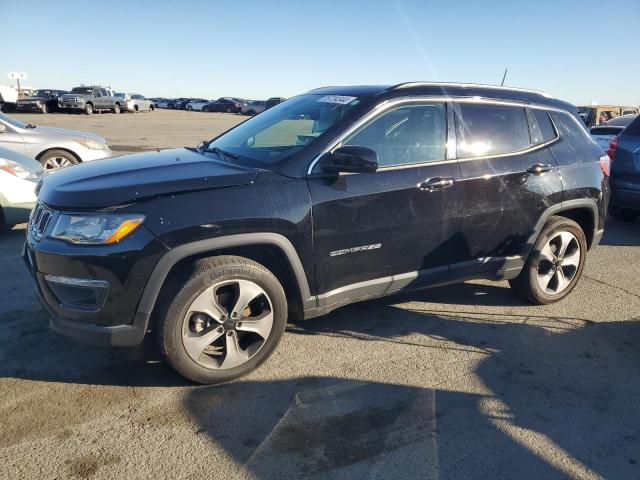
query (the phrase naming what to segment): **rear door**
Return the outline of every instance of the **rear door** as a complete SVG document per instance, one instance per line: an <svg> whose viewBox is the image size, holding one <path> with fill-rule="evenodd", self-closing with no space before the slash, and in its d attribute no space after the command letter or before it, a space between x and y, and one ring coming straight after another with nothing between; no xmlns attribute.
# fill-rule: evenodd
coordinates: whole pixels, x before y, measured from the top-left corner
<svg viewBox="0 0 640 480"><path fill-rule="evenodd" d="M457 278L516 267L520 264L525 245L543 211L549 206L562 201L562 186L557 164L546 146L556 135L545 110L530 110L524 105L479 101L455 103L457 154L462 175L458 186L459 202L459 228L452 259L451 276ZM545 131L552 128L545 141L535 122L534 117L546 118Z"/></svg>
<svg viewBox="0 0 640 480"><path fill-rule="evenodd" d="M441 102L411 102L388 109L344 139L341 145L358 145L376 150L380 168L374 173L342 174L338 178L312 174L308 180L312 202L316 281L321 307L323 301L330 303L369 294L378 294L409 286L416 286L443 281L447 278L456 213L456 180L460 177L456 160L447 155L447 139L450 132L446 104Z"/></svg>

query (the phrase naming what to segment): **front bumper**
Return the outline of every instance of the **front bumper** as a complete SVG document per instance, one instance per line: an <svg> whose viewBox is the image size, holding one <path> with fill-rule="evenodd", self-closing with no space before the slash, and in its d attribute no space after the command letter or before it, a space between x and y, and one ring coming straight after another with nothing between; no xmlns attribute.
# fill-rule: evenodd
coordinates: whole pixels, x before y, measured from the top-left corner
<svg viewBox="0 0 640 480"><path fill-rule="evenodd" d="M16 110L18 113L23 112L40 112L42 111L42 107L36 104L24 104L18 103L16 106Z"/></svg>
<svg viewBox="0 0 640 480"><path fill-rule="evenodd" d="M37 297L51 319L50 324L54 331L85 343L113 346L134 346L141 343L146 332L149 314L137 313L137 307L143 290L154 266L168 249L142 226L120 244L96 247L67 244L63 241L45 238L37 244L28 237L23 249L23 259L33 279ZM51 276L60 276L68 278L97 280L108 285L105 297L95 308L67 305L64 297L52 287Z"/></svg>

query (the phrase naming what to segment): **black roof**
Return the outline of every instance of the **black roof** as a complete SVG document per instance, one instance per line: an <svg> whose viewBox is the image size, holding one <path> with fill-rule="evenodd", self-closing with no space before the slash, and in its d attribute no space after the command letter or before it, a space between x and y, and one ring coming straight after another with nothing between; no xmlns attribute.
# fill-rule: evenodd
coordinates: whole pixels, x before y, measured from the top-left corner
<svg viewBox="0 0 640 480"><path fill-rule="evenodd" d="M308 93L321 94L375 97L386 99L417 95L430 96L436 96L441 95L455 97L477 97L537 104L564 109L576 114L576 108L567 102L556 99L546 93L532 90L488 85L453 83L423 82L409 82L395 85L349 86L337 86L325 87L313 90Z"/></svg>

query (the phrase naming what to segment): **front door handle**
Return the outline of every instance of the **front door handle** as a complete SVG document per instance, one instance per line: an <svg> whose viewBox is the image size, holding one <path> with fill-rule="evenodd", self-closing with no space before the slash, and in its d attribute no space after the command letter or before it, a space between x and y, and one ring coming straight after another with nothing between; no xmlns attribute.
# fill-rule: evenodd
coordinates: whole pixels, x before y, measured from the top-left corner
<svg viewBox="0 0 640 480"><path fill-rule="evenodd" d="M454 179L449 177L433 177L419 184L419 188L426 191L431 192L445 188L454 185Z"/></svg>
<svg viewBox="0 0 640 480"><path fill-rule="evenodd" d="M538 163L530 167L527 171L528 173L536 175L541 175L552 170L552 166L548 164L542 164Z"/></svg>

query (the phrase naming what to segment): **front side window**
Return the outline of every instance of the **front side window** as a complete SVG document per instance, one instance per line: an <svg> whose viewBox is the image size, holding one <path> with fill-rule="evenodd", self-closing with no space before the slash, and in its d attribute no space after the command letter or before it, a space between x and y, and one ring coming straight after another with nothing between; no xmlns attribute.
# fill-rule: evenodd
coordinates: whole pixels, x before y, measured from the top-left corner
<svg viewBox="0 0 640 480"><path fill-rule="evenodd" d="M446 110L444 104L419 104L399 107L386 112L367 124L344 141L342 145L356 145L370 148L377 153L380 167L412 164L444 160L446 153Z"/></svg>
<svg viewBox="0 0 640 480"><path fill-rule="evenodd" d="M525 109L520 107L480 104L463 104L456 105L457 158L468 158L513 153L528 149L531 145L530 133Z"/></svg>
<svg viewBox="0 0 640 480"><path fill-rule="evenodd" d="M331 127L337 122L352 114L360 103L359 97L315 94L307 94L293 98L270 109L265 112L246 121L207 145L209 149L216 147L262 165L274 165L314 143Z"/></svg>

